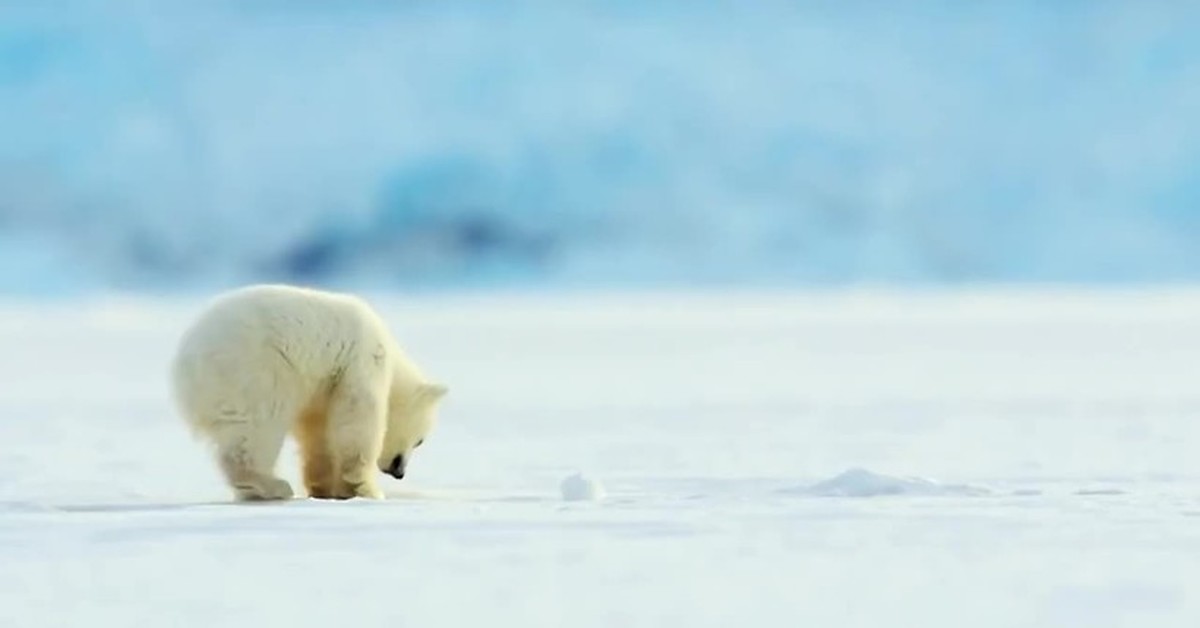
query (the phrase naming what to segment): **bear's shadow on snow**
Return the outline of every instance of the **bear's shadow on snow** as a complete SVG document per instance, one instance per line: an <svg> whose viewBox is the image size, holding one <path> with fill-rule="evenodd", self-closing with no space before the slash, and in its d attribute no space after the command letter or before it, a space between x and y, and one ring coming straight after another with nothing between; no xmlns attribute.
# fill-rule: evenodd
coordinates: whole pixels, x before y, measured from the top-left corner
<svg viewBox="0 0 1200 628"><path fill-rule="evenodd" d="M237 506L246 505L250 506L267 504L269 502L239 502L226 500L226 501L191 502L183 503L154 503L68 504L51 506L53 510L68 512L89 513L123 513L173 511L201 507Z"/></svg>
<svg viewBox="0 0 1200 628"><path fill-rule="evenodd" d="M256 508L327 508L341 506L375 507L408 503L464 502L481 504L494 503L555 503L559 501L551 497L525 494L488 496L482 495L458 495L411 491L389 492L384 500L359 499L341 500L300 497L287 500L241 501L228 499L222 500L182 502L101 503L45 504L20 502L0 503L0 511L11 512L44 512L51 511L75 513L118 513L163 512L198 509L233 507Z"/></svg>

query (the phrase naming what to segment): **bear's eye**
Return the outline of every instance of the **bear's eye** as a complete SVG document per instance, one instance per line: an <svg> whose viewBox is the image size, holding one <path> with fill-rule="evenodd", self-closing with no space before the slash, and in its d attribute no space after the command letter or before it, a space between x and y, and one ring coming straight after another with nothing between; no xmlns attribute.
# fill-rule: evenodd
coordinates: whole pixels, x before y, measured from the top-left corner
<svg viewBox="0 0 1200 628"><path fill-rule="evenodd" d="M414 446L414 449L419 447L424 443L424 439L420 439Z"/></svg>

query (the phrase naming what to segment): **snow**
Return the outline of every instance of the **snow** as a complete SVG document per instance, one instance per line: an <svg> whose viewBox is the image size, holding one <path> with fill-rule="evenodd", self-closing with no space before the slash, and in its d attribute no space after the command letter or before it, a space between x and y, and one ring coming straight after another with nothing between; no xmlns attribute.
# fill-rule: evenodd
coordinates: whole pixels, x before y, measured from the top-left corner
<svg viewBox="0 0 1200 628"><path fill-rule="evenodd" d="M964 485L947 485L928 478L916 477L900 477L877 473L866 469L857 468L846 471L832 478L792 491L820 496L838 496L871 497L890 495L977 495L989 493L987 488Z"/></svg>
<svg viewBox="0 0 1200 628"><path fill-rule="evenodd" d="M0 276L0 287L24 290L209 284L265 275L411 287L416 284L739 282L795 283L986 281L1168 281L1200 278L1195 164L1200 156L1199 4L1163 2L842 3L759 1L751 11L732 3L558 3L512 0L456 5L375 2L148 2L144 0L15 0L0 5L0 267L28 269Z"/></svg>
<svg viewBox="0 0 1200 628"><path fill-rule="evenodd" d="M579 473L575 473L564 478L560 484L560 491L564 501L602 501L607 493L604 486L598 479Z"/></svg>
<svg viewBox="0 0 1200 628"><path fill-rule="evenodd" d="M452 386L442 423L400 482L382 477L389 500L233 505L206 456L174 416L165 393L164 367L178 333L199 302L133 297L57 302L0 302L0 606L13 626L229 625L344 626L920 626L938 627L1195 626L1200 619L1200 456L1196 375L1200 352L1200 293L1186 291L1085 293L997 291L970 292L469 295L372 294L415 357ZM583 506L561 500L560 481L581 471L605 484L606 498ZM293 483L299 477L291 447L280 470ZM813 486L833 486L855 495L813 494ZM986 487L988 492L930 491L930 487ZM880 483L903 491L863 491Z"/></svg>

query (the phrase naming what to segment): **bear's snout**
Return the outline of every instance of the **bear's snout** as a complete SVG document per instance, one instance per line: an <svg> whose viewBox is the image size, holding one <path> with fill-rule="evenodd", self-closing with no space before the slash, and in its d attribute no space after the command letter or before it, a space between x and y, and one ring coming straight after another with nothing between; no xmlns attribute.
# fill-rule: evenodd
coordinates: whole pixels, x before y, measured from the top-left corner
<svg viewBox="0 0 1200 628"><path fill-rule="evenodd" d="M406 462L404 455L400 454L395 457L391 462L385 472L393 477L397 479L404 479Z"/></svg>

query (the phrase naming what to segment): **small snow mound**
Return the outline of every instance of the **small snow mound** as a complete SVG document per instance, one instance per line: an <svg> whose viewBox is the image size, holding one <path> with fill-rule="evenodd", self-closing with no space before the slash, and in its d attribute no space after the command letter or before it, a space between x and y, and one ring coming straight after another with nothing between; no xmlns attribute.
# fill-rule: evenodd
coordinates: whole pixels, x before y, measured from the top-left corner
<svg viewBox="0 0 1200 628"><path fill-rule="evenodd" d="M819 496L866 497L900 495L932 496L951 495L980 495L989 493L987 489L967 485L943 484L930 479L915 477L886 475L855 467L832 478L815 484L790 491Z"/></svg>
<svg viewBox="0 0 1200 628"><path fill-rule="evenodd" d="M587 476L581 473L576 473L563 479L560 485L562 497L564 501L601 501L605 496L606 492L599 480Z"/></svg>

